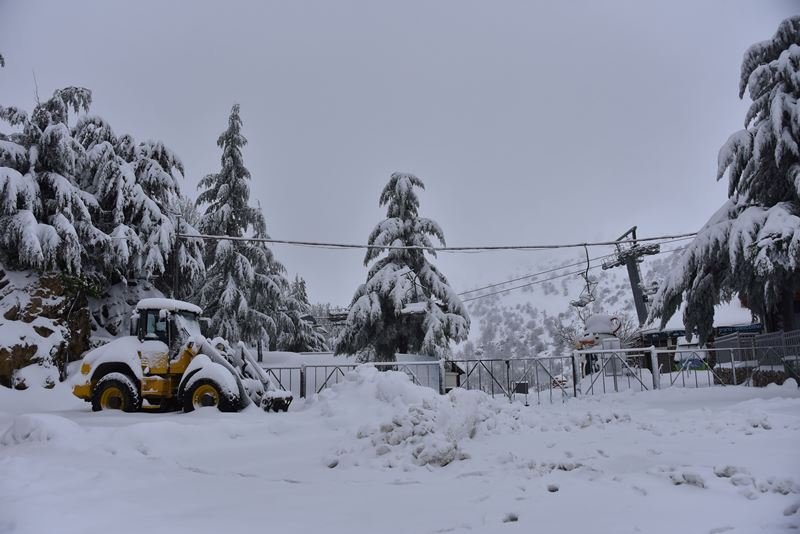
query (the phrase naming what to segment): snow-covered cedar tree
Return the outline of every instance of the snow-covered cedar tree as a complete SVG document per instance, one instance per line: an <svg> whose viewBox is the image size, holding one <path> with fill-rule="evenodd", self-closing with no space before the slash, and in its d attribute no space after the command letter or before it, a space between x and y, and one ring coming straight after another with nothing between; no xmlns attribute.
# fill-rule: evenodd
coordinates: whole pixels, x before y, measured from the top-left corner
<svg viewBox="0 0 800 534"><path fill-rule="evenodd" d="M0 119L22 130L0 137L0 249L3 261L14 268L59 269L67 273L80 273L84 262L107 249L110 244L110 238L95 226L93 218L99 211L97 200L79 187L80 176L87 164L86 150L73 138L68 125L69 110L76 112L87 111L91 102L91 92L83 88L70 87L55 91L52 98L37 105L30 116L17 108L0 107Z"/></svg>
<svg viewBox="0 0 800 534"><path fill-rule="evenodd" d="M155 277L157 288L181 297L189 295L204 275L201 240L178 239L178 234L190 235L197 233L189 222L180 217L182 202L178 181L184 172L179 158L160 142L148 141L137 143L128 135L117 137L109 125L99 117L83 116L73 130L73 135L87 153L87 163L81 187L96 198L100 208L97 226L113 238L107 254L97 256L100 266L109 277L112 283L131 277L149 279Z"/></svg>
<svg viewBox="0 0 800 534"><path fill-rule="evenodd" d="M357 288L351 304L346 324L337 342L336 349L337 354L357 354L363 359L373 358L377 362L395 361L395 354L410 352L445 357L450 354L450 341L461 341L467 338L470 323L466 309L443 275L428 259L426 253L436 257L431 238L436 238L440 243L445 244L443 232L437 223L418 214L419 201L415 188L424 189L424 183L414 175L403 173L394 173L381 194L379 204L387 207L387 218L378 224L368 238L369 248L364 261L365 266L373 265L369 268L366 283ZM390 248L386 247L420 247L416 248Z"/></svg>
<svg viewBox="0 0 800 534"><path fill-rule="evenodd" d="M793 307L796 293L800 287L800 109L800 15L783 21L772 39L752 45L744 54L739 88L740 98L748 89L752 102L744 121L744 128L730 136L719 152L717 179L727 175L729 183L728 199L703 227L659 289L651 313L651 318L661 318L662 328L685 299L686 304L683 318L687 332L696 332L702 344L713 331L714 305L739 295L754 312L761 317L768 331L798 329Z"/></svg>
<svg viewBox="0 0 800 534"><path fill-rule="evenodd" d="M267 344L292 323L282 309L281 297L288 284L283 276L284 268L275 259L270 249L264 243L252 243L233 240L208 240L205 249L206 278L197 299L212 319L212 330L218 335L232 342L243 341L254 344ZM222 150L221 171L205 176L199 183L200 193L197 200L197 205L206 205L205 213L200 217L199 230L204 234L237 237L268 237L261 208L254 208L249 205L249 186L250 174L243 162L242 147L248 142L241 132L242 123L238 104L231 109L227 129L218 137L217 144Z"/></svg>
<svg viewBox="0 0 800 534"><path fill-rule="evenodd" d="M292 324L292 329L281 334L278 340L278 349L291 352L320 352L328 350L326 338L327 332L318 324L312 314L311 305L308 298L305 280L297 275L292 283L286 300L287 312Z"/></svg>
<svg viewBox="0 0 800 534"><path fill-rule="evenodd" d="M290 285L285 276L285 268L275 257L266 243L254 243L246 249L254 269L254 282L249 295L252 320L247 323L249 330L245 330L246 337L251 340L256 339L257 334L265 328L269 350L278 349L278 340L294 329L291 310L298 308L290 292ZM254 211L253 234L256 238L269 238L261 206L258 204ZM265 338L263 334L260 339Z"/></svg>
<svg viewBox="0 0 800 534"><path fill-rule="evenodd" d="M170 262L178 261L179 287L186 292L203 276L201 243L194 240L178 241L176 212L180 197L176 179L182 168L179 160L163 144L151 141L136 144L129 135L118 137L102 118L81 115L73 128L68 127L69 113L88 112L92 93L85 88L70 87L55 91L52 98L37 105L30 116L17 108L0 107L0 118L17 130L7 135L0 134L0 252L2 261L13 268L58 269L66 273L86 275L112 284L130 277L156 278L164 291L172 285L173 276L162 276L176 267ZM183 223L180 232L191 234L195 230Z"/></svg>

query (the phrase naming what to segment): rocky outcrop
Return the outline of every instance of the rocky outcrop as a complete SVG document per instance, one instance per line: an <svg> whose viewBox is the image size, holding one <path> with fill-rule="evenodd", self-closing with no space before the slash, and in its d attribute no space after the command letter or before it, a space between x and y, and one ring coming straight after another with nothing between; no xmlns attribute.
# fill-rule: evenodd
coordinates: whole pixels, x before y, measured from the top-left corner
<svg viewBox="0 0 800 534"><path fill-rule="evenodd" d="M45 386L64 375L66 364L79 358L89 347L91 324L86 295L61 273L46 273L40 274L29 271L12 271L0 270L0 352L0 384L7 387L25 388L38 385ZM34 376L41 377L42 384L28 384L31 374L19 373L20 369L37 363L41 368Z"/></svg>

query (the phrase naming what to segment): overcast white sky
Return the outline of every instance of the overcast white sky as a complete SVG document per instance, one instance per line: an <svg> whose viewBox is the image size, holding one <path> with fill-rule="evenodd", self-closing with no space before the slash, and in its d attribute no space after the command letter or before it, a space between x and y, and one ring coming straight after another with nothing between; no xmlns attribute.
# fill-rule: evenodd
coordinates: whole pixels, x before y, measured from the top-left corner
<svg viewBox="0 0 800 534"><path fill-rule="evenodd" d="M8 64L0 72L0 104L32 108L34 98L33 69L43 97L68 84L93 89L93 112L106 118L118 133L163 140L183 158L187 174L182 190L194 198L200 176L218 170L220 152L215 143L233 103L240 103L248 144L244 156L253 177L252 201L261 201L272 237L362 243L384 214L376 201L392 170L414 172L427 183L420 212L439 221L450 245L543 243L612 239L636 223L642 235L696 231L725 199L727 184L715 182L717 150L730 134L741 127L747 103L737 99L740 60L749 44L771 37L781 19L798 12L798 1L720 0L566 2L500 1L375 2L371 1L196 2L22 1L0 0L0 50ZM307 278L312 300L348 304L356 285L364 281L363 253L275 246L275 253L291 272ZM443 255L438 262L457 290L500 279L547 258L544 252Z"/></svg>

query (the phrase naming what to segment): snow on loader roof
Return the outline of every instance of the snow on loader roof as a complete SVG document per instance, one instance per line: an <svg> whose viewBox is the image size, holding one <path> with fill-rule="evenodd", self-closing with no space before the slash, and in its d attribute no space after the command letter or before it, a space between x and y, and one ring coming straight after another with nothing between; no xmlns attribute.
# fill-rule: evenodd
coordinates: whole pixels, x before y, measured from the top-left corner
<svg viewBox="0 0 800 534"><path fill-rule="evenodd" d="M137 310L158 309L158 310L165 309L171 311L184 311L197 314L201 314L202 310L200 307L183 301L165 298L146 298L139 301L136 307Z"/></svg>

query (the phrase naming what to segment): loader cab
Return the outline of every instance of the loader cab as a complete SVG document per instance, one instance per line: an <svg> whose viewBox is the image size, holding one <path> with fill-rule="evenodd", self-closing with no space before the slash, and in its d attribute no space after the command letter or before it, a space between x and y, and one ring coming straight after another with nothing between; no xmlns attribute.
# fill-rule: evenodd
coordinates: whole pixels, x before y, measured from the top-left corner
<svg viewBox="0 0 800 534"><path fill-rule="evenodd" d="M165 310L141 310L140 312L138 337L143 340L159 340L170 346L171 329L169 313Z"/></svg>
<svg viewBox="0 0 800 534"><path fill-rule="evenodd" d="M160 341L171 347L178 345L188 337L201 334L199 308L187 303L165 299L145 299L140 302L131 318L131 335L138 337L142 341Z"/></svg>

